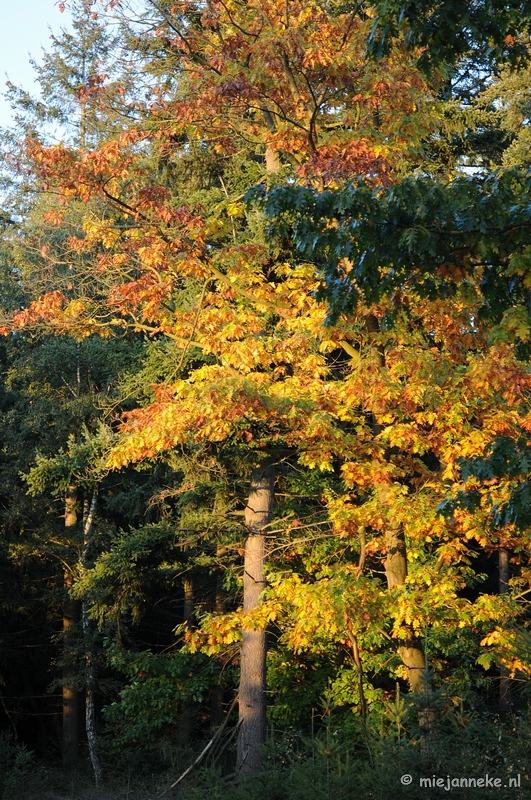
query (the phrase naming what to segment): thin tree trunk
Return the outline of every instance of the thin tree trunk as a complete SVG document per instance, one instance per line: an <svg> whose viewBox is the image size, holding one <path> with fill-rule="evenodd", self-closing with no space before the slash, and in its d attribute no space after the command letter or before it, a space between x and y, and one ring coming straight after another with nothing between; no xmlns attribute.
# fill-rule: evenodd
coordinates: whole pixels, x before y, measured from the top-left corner
<svg viewBox="0 0 531 800"><path fill-rule="evenodd" d="M433 734L436 717L436 710L430 706L430 689L426 655L419 639L409 625L403 625L402 629L406 634L405 638L401 639L396 651L407 670L409 687L418 699L418 722L422 733L421 742L421 751L426 754L428 737ZM404 533L402 525L390 525L385 536L385 541L387 554L385 566L387 583L389 589L404 585L407 577L407 551Z"/></svg>
<svg viewBox="0 0 531 800"><path fill-rule="evenodd" d="M85 652L86 674L85 719L85 727L90 758L93 770L96 788L101 784L102 772L97 753L97 743L95 701L96 673L92 651L92 626L88 614L86 600L82 604L82 624ZM94 489L90 504L86 502L84 506L82 568L83 572L89 565L89 553L92 537L94 519L97 503L97 493Z"/></svg>
<svg viewBox="0 0 531 800"><path fill-rule="evenodd" d="M75 766L78 758L79 736L79 701L78 692L75 684L76 674L75 655L73 651L75 628L79 620L79 604L69 596L69 591L72 585L72 574L65 570L64 579L65 598L63 605L63 675L62 698L62 761L65 768L70 769ZM75 526L77 522L76 504L77 500L77 491L75 487L69 487L65 499L65 528L69 529Z"/></svg>
<svg viewBox="0 0 531 800"><path fill-rule="evenodd" d="M385 534L386 556L385 568L387 583L389 589L404 585L407 577L407 552L404 534L402 526L390 526ZM412 691L427 691L427 677L424 651L418 638L414 636L411 630L407 628L406 637L397 648L398 653L407 670L409 686Z"/></svg>
<svg viewBox="0 0 531 800"><path fill-rule="evenodd" d="M183 580L184 603L183 606L183 621L190 627L192 627L194 623L194 590L193 579L187 575Z"/></svg>
<svg viewBox="0 0 531 800"><path fill-rule="evenodd" d="M237 757L237 769L256 773L262 771L262 752L266 739L266 629L244 629L241 648L241 665L239 691L239 727ZM260 605L262 593L266 585L264 569L266 554L265 534L264 530L271 520L274 492L274 468L267 465L255 470L252 475L249 495L245 512L245 523L247 530L244 555L244 612L251 612Z"/></svg>
<svg viewBox="0 0 531 800"><path fill-rule="evenodd" d="M189 703L178 717L178 738L180 746L184 749L190 748L192 737L192 709ZM194 623L194 586L192 577L188 575L183 578L183 590L184 594L183 613L183 621L190 629Z"/></svg>
<svg viewBox="0 0 531 800"><path fill-rule="evenodd" d="M404 585L407 577L407 549L403 530L401 526L390 526L385 534L386 556L385 568L387 583L389 589ZM408 635L397 648L398 653L408 672L408 680L411 691L417 691L426 690L426 683L425 654L418 638L413 636L408 628Z"/></svg>
<svg viewBox="0 0 531 800"><path fill-rule="evenodd" d="M408 570L407 559L407 547L402 525L397 525L389 521L385 536L386 558L385 567L387 583L389 589L405 585ZM409 687L413 691L423 691L428 692L426 658L422 645L409 626L405 627L406 636L397 647L398 654L407 670ZM380 330L378 319L372 313L365 317L366 330L370 334L377 334ZM381 485L378 489L379 500L383 508L388 508L390 504L388 487ZM385 353L381 344L377 343L375 348L381 369L385 367ZM373 422L373 429L376 436L383 428L374 415Z"/></svg>

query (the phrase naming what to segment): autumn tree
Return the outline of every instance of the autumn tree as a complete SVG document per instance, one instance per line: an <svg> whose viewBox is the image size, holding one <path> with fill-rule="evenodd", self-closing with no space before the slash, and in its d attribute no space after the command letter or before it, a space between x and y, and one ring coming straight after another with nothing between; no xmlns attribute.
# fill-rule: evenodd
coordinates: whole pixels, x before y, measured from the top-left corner
<svg viewBox="0 0 531 800"><path fill-rule="evenodd" d="M503 624L515 617L508 599L481 595L471 605L462 594L473 581L471 538L487 552L498 546L483 509L444 521L435 510L453 492L463 447L472 456L487 445L489 435L523 425L529 379L516 344L491 341L493 312L501 331L511 331L523 313L511 304L525 291L525 210L517 201L521 177L497 180L401 178L422 165L432 129L438 133L438 105L401 41L378 64L365 56L371 16L314 3L203 5L149 2L141 22L152 27L151 36L129 30L130 42L143 50L146 69L168 78L153 91L140 123L89 151L28 141L25 155L43 186L59 194L63 202L47 219L63 231L70 208L83 203L83 228L67 240L78 261L75 276L55 273L51 290L7 321L5 331L43 328L59 333L116 335L126 330L173 342L176 363L141 406L122 417L121 436L109 459L114 467L167 456L178 449L227 459L237 453L240 473L250 484L241 504L246 526L244 609L239 615L207 622L195 640L208 648L243 629L241 701L254 671L250 716L242 707L239 766L259 770L265 711L264 660L267 622L282 619L284 645L295 654L328 647L331 639L350 652L359 677L358 707L363 710L363 674L387 661L392 641L393 671L420 692L425 686L425 635L443 662L443 678L451 671L448 642L466 626L488 642L493 618ZM348 557L269 581L275 587L264 597L265 533L271 532L272 465L281 463L343 477L341 490L320 482L317 492L338 549L348 542ZM258 207L242 205L242 194L261 177L269 186L266 211L278 219L277 242L265 235ZM175 176L207 160L212 168L209 192L195 193ZM287 174L290 184L274 187ZM245 678L245 662L254 664Z"/></svg>
<svg viewBox="0 0 531 800"><path fill-rule="evenodd" d="M158 69L176 63L179 79L172 95L163 89L151 104L145 124L91 152L78 153L65 147L46 148L34 140L26 150L42 180L69 200L105 200L107 211L85 216L84 236L71 241L80 254L95 250L92 291L72 296L68 285L56 288L13 319L15 327L39 324L80 335L124 326L172 338L186 350L193 345L218 363L202 366L179 383L158 389L158 402L129 417L127 443L113 458L114 464L155 455L182 442L248 440L256 464L283 450L305 452L308 465L327 467L339 436L347 448L350 442L330 416L320 422L326 403L322 383L328 373L323 353L344 345L344 331L333 336L322 327L323 309L310 298L314 285L307 270L291 275L261 241L253 241L252 219L236 201L206 216L200 208L176 203L170 191L147 181L137 154L140 143L149 137L168 162L182 157L179 152L200 143L235 159L235 141L247 142L264 159L267 172L276 174L283 163L297 175L327 184L361 172L377 183L388 182L404 158L415 159L414 145L430 123L415 110L429 91L403 48L397 47L380 66L364 57L368 23L355 15L303 3L286 8L212 5L202 11L187 3L177 8L164 4L155 8L157 34L146 42ZM179 316L172 312L173 298L181 283L192 279L204 282L198 306ZM259 769L265 696L262 684L250 753L240 756L240 764ZM233 219L233 242L215 235L225 215ZM271 500L263 503L262 524L267 523ZM264 536L255 532L247 539L249 547ZM265 488L251 486L250 498L264 492ZM245 741L246 722L242 715L241 744ZM257 639L264 654L264 628ZM261 566L255 580L262 582Z"/></svg>
<svg viewBox="0 0 531 800"><path fill-rule="evenodd" d="M510 596L520 597L527 573L526 558L515 554L520 548L515 539L519 488L507 495L509 478L517 475L529 403L527 253L528 176L517 170L494 175L450 176L445 181L432 178L409 178L388 190L376 192L361 183L333 193L318 193L309 188L287 187L270 190L265 208L274 219L274 228L283 242L294 241L296 257L312 261L322 278L320 294L328 300L330 319L362 315L372 308L380 323L373 326L374 357L385 370L379 377L373 403L365 407L377 419L385 408L377 435L391 446L391 463L416 453L433 474L427 486L435 489L434 477L440 473L439 502L455 513L445 521L458 535L455 543L464 555L472 538L485 551L499 553L501 598L478 597L478 607L490 608L491 621L500 623L483 638L483 645L498 645L497 657L506 667L516 624L526 616ZM436 400L413 388L419 378L407 369L409 336L418 357L424 340L433 352L418 374L430 374L431 392L437 385ZM452 414L458 426L453 435L448 428L436 447L435 429L445 424L442 376L451 376L451 385L461 387ZM392 433L403 398L415 398L398 429L398 438ZM393 393L388 382L395 356L398 360L402 386ZM452 353L451 330L459 331L459 350ZM429 362L439 358L449 358L449 371ZM394 489L414 479L403 472ZM446 333L438 327L441 313L446 320ZM426 533L426 511L411 518L422 519ZM494 84L485 95L493 97L496 91ZM423 445L416 436L429 436ZM469 494L462 488L462 481L469 485ZM474 388L469 399L467 387ZM457 449L452 455L452 439ZM415 429L414 443L409 437Z"/></svg>

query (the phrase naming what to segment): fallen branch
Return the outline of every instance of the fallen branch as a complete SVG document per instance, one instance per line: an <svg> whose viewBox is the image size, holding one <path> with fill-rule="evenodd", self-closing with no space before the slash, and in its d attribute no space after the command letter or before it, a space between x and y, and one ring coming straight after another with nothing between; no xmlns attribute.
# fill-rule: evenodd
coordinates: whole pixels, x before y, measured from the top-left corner
<svg viewBox="0 0 531 800"><path fill-rule="evenodd" d="M222 746L219 751L215 754L212 763L212 767L215 767L221 756L234 739L238 732L240 725L240 721L238 723L228 737L226 741Z"/></svg>
<svg viewBox="0 0 531 800"><path fill-rule="evenodd" d="M237 701L237 695L232 702L225 719L223 723L205 747L190 766L181 774L179 778L160 794L157 796L156 800L158 800L181 783L204 758L221 736L227 725L233 709Z"/></svg>

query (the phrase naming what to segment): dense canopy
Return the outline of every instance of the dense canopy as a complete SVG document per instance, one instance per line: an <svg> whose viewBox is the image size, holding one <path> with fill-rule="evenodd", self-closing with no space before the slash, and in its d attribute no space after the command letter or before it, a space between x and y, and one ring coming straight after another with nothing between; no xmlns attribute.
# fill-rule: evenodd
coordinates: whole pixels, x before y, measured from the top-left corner
<svg viewBox="0 0 531 800"><path fill-rule="evenodd" d="M525 2L358 3L242 0L103 2L74 0L64 5L73 27L55 35L37 71L40 97L10 86L15 126L2 132L0 557L2 637L0 641L0 783L5 800L36 799L55 786L64 796L93 782L114 797L259 798L424 798L427 788L484 788L483 797L528 797L531 651L527 602L531 594L531 304L529 38L531 11Z"/></svg>

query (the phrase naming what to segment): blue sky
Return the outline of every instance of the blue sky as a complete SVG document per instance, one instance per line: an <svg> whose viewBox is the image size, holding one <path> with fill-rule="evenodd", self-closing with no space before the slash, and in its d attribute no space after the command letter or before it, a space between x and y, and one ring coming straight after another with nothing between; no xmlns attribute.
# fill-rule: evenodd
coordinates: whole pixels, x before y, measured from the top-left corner
<svg viewBox="0 0 531 800"><path fill-rule="evenodd" d="M31 91L34 87L33 80L33 72L29 62L30 55L39 62L43 47L48 50L50 28L57 33L61 27L68 27L68 13L61 14L55 0L12 0L2 4L2 16L0 24L0 88L3 95L7 78L16 85ZM0 126L10 125L9 108L2 95L0 99Z"/></svg>

